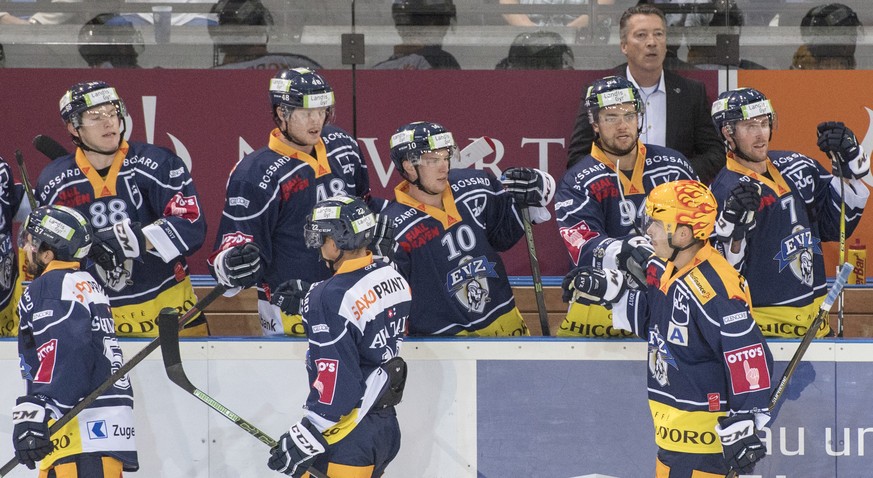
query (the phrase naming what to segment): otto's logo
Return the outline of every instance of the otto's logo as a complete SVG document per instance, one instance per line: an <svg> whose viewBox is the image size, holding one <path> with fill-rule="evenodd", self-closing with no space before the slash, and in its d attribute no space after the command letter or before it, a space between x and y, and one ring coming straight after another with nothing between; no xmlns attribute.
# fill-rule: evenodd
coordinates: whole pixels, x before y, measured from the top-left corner
<svg viewBox="0 0 873 478"><path fill-rule="evenodd" d="M312 385L319 393L319 402L324 404L331 405L333 400L337 379L339 364L339 360L329 359L317 359L315 362L317 373L317 377Z"/></svg>
<svg viewBox="0 0 873 478"><path fill-rule="evenodd" d="M180 217L188 220L192 223L199 219L201 213L197 197L195 196L183 196L181 192L173 196L166 206L164 212L164 216L171 216Z"/></svg>

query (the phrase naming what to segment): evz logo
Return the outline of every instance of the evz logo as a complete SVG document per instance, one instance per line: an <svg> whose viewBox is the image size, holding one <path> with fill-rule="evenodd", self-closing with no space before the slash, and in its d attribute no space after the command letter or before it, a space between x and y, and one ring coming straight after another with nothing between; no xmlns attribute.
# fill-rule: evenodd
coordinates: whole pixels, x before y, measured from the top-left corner
<svg viewBox="0 0 873 478"><path fill-rule="evenodd" d="M484 215L487 204L487 197L483 194L474 194L469 197L464 199L463 203L469 211L472 218L480 227L485 228L484 223L479 219Z"/></svg>

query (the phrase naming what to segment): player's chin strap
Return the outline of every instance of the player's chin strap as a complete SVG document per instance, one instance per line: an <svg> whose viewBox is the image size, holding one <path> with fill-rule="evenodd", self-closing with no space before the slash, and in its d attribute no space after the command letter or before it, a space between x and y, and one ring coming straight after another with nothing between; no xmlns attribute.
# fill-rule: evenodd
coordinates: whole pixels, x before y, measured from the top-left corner
<svg viewBox="0 0 873 478"><path fill-rule="evenodd" d="M672 241L673 237L671 233L668 237L668 245L672 248L673 252L668 260L670 262L674 262L676 258L680 252L690 248L695 245L699 242L704 242L698 239L693 239L685 246L679 247L674 245Z"/></svg>
<svg viewBox="0 0 873 478"><path fill-rule="evenodd" d="M743 160L750 162L759 162L752 159L747 155L738 147L735 148L731 146L729 142L725 139L724 143L730 153ZM734 145L738 145L732 127L730 136L733 141ZM772 139L772 124L770 130L768 140L768 144Z"/></svg>
<svg viewBox="0 0 873 478"><path fill-rule="evenodd" d="M336 271L335 267L336 263L340 261L343 257L345 251L339 248L340 254L333 260L328 259L321 255L322 260L331 271L332 272Z"/></svg>
<svg viewBox="0 0 873 478"><path fill-rule="evenodd" d="M118 116L122 126L119 136L119 140L117 146L112 151L102 151L88 146L81 138L81 134L79 131L81 127L76 127L76 131L79 132L79 136L71 135L73 141L75 145L85 151L89 151L104 155L114 155L120 148L123 142L126 131L126 122L122 116L119 113Z"/></svg>

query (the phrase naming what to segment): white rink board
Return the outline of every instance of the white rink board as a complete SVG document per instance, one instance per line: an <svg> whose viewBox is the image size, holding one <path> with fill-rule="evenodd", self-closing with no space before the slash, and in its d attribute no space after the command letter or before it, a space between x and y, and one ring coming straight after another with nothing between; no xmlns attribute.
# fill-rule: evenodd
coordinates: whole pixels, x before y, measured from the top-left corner
<svg viewBox="0 0 873 478"><path fill-rule="evenodd" d="M558 339L482 340L406 340L402 352L410 365L409 381L403 403L397 407L404 441L399 455L389 468L386 477L477 477L477 423L486 418L477 416L477 360L500 361L583 361L629 361L643 361L646 347L642 341L594 341ZM141 469L134 477L236 478L281 476L266 469L267 447L170 382L165 374L158 350L135 368L131 375L135 393L137 437ZM306 341L279 340L193 340L181 342L183 363L191 382L275 439L300 417L307 390L304 363ZM14 339L1 339L0 350L0 463L12 458L10 409L24 388L18 372L17 346ZM873 344L853 342L816 342L806 356L814 362L873 362ZM777 361L789 360L797 342L774 342L771 346ZM147 342L122 340L125 357L131 357ZM35 477L35 473L20 465L8 477ZM598 472L608 474L609 470L582 470L576 476ZM523 415L511 419L526 420Z"/></svg>

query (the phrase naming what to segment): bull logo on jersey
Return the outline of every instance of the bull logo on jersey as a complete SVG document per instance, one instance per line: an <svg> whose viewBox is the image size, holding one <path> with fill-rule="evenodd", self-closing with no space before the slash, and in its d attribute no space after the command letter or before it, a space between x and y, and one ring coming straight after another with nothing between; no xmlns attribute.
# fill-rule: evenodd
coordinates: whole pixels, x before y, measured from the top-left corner
<svg viewBox="0 0 873 478"><path fill-rule="evenodd" d="M463 203L469 211L472 218L481 228L486 229L480 219L484 214L488 200L484 194L474 194L469 197L464 199Z"/></svg>
<svg viewBox="0 0 873 478"><path fill-rule="evenodd" d="M456 299L470 312L482 313L485 309L485 305L490 301L490 292L487 277L497 278L498 276L494 268L496 262L490 262L484 255L474 258L466 256L460 260L459 266L447 273L447 290L450 294L454 294Z"/></svg>
<svg viewBox="0 0 873 478"><path fill-rule="evenodd" d="M678 366L670 350L667 342L661 334L657 324L649 330L648 351L648 365L650 373L661 387L669 385L668 371L670 366L678 371Z"/></svg>
<svg viewBox="0 0 873 478"><path fill-rule="evenodd" d="M140 209L143 203L143 197L141 192L136 182L135 175L128 175L123 178L128 191L130 201L136 210Z"/></svg>
<svg viewBox="0 0 873 478"><path fill-rule="evenodd" d="M813 236L812 231L808 228L797 226L792 234L781 241L780 250L773 259L779 261L779 267L780 273L785 267L789 267L791 271L798 280L805 285L811 286L813 282L813 254L822 254L820 243L820 239Z"/></svg>
<svg viewBox="0 0 873 478"><path fill-rule="evenodd" d="M108 271L99 265L94 264L98 277L108 289L118 292L122 290L126 287L133 284L132 277L133 259L126 259L124 262L113 269Z"/></svg>
<svg viewBox="0 0 873 478"><path fill-rule="evenodd" d="M115 337L108 336L103 338L103 353L109 362L111 369L111 373L114 373L120 369L123 365L123 358L122 351ZM128 375L125 375L115 383L114 386L120 389L130 389L130 383Z"/></svg>
<svg viewBox="0 0 873 478"><path fill-rule="evenodd" d="M0 237L0 288L8 290L14 286L14 256L15 254L11 244L11 237L7 234L2 234Z"/></svg>

